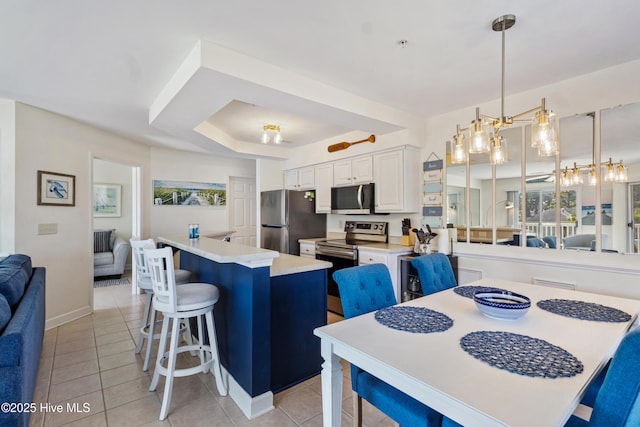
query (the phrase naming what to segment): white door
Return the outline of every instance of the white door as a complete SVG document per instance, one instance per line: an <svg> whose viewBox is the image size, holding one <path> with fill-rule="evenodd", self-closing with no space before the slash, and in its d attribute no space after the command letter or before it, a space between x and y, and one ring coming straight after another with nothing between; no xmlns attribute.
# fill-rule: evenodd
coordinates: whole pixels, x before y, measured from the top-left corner
<svg viewBox="0 0 640 427"><path fill-rule="evenodd" d="M233 243L257 247L257 240L256 223L257 219L256 200L256 184L254 178L250 178L230 177L230 195L229 199L230 213L230 228L235 231L230 238Z"/></svg>

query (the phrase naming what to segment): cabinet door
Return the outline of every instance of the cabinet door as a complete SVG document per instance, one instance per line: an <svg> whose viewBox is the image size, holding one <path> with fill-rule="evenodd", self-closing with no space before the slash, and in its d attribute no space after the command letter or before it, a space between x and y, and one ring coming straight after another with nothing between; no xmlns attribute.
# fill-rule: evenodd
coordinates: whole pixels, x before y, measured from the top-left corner
<svg viewBox="0 0 640 427"><path fill-rule="evenodd" d="M298 189L298 171L296 170L286 170L288 171L284 171L284 188L287 189L294 190Z"/></svg>
<svg viewBox="0 0 640 427"><path fill-rule="evenodd" d="M330 213L331 209L331 188L333 185L333 175L334 171L333 164L318 165L315 169L316 193L316 213Z"/></svg>
<svg viewBox="0 0 640 427"><path fill-rule="evenodd" d="M314 244L304 243L300 243L300 256L304 257L313 258L315 259L315 246Z"/></svg>
<svg viewBox="0 0 640 427"><path fill-rule="evenodd" d="M338 186L350 185L352 182L351 159L344 160L333 162L333 185Z"/></svg>
<svg viewBox="0 0 640 427"><path fill-rule="evenodd" d="M309 190L315 188L315 167L310 167L308 168L298 169L298 190Z"/></svg>
<svg viewBox="0 0 640 427"><path fill-rule="evenodd" d="M374 252L369 252L361 250L359 252L359 265L364 265L369 264L380 263L387 265L387 255Z"/></svg>
<svg viewBox="0 0 640 427"><path fill-rule="evenodd" d="M352 182L355 184L367 183L374 182L373 169L373 162L371 156L367 156L363 157L360 157L352 160L351 170L352 174Z"/></svg>
<svg viewBox="0 0 640 427"><path fill-rule="evenodd" d="M404 185L403 150L398 150L374 155L375 185L375 196L376 212L387 212L402 211L404 208ZM418 176L408 178L418 179Z"/></svg>

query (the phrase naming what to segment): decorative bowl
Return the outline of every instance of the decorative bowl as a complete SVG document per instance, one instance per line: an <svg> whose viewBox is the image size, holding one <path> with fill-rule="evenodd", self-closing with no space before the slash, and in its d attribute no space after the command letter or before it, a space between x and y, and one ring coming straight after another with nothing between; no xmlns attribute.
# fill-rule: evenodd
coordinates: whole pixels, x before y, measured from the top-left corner
<svg viewBox="0 0 640 427"><path fill-rule="evenodd" d="M485 291L479 290L474 295L474 300L478 309L487 317L500 320L515 320L523 316L527 312L531 305L530 299L525 296L505 290L499 291Z"/></svg>

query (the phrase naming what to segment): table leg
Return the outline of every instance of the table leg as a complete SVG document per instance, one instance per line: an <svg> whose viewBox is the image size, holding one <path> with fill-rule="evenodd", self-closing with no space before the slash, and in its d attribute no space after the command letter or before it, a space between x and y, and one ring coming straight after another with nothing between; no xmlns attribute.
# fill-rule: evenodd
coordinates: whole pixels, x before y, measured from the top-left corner
<svg viewBox="0 0 640 427"><path fill-rule="evenodd" d="M333 353L333 348L332 344L322 339L321 344L321 354L324 360L321 373L322 389L323 419L323 427L340 427L341 423L342 401L342 365L338 356Z"/></svg>

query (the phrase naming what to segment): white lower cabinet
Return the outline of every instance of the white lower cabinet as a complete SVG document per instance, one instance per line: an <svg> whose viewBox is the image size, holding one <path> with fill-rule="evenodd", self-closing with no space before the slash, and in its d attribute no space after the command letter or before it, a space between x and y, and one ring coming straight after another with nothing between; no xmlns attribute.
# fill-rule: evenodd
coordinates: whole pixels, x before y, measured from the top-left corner
<svg viewBox="0 0 640 427"><path fill-rule="evenodd" d="M301 242L300 245L300 256L304 257L313 258L315 259L315 244L313 243L307 243Z"/></svg>
<svg viewBox="0 0 640 427"><path fill-rule="evenodd" d="M386 265L389 271L394 289L394 293L396 297L396 301L400 302L401 300L399 261L398 260L400 256L404 256L411 252L409 248L406 252L398 253L397 252L391 253L383 252L379 251L367 250L365 246L358 249L358 264L361 265L380 263Z"/></svg>

